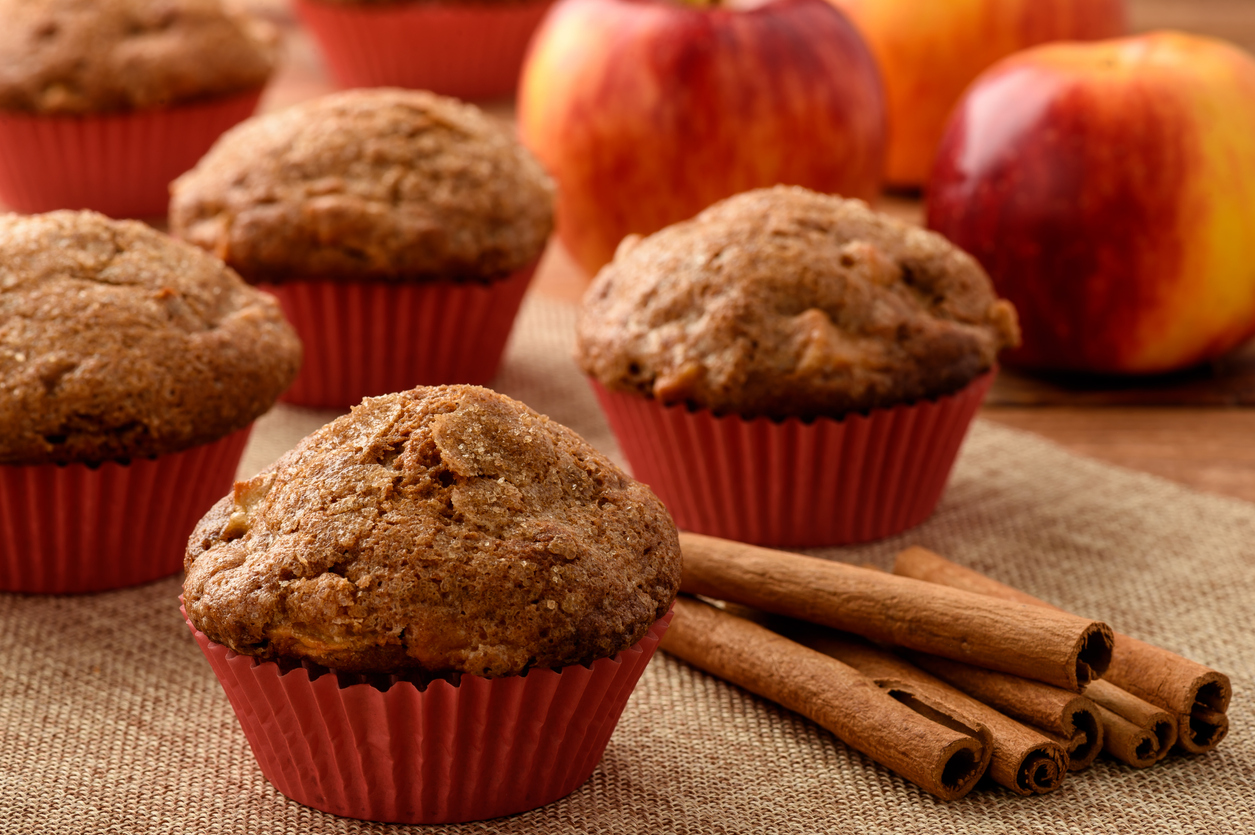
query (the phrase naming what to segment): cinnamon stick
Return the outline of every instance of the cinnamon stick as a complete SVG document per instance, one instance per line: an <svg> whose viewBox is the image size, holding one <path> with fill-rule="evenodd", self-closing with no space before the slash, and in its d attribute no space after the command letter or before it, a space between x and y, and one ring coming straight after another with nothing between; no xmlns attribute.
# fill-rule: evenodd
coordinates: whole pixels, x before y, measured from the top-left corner
<svg viewBox="0 0 1255 835"><path fill-rule="evenodd" d="M1068 770L1078 771L1090 766L1104 747L1104 733L1098 707L1087 697L1058 687L926 654L910 652L906 655L910 661L972 697L1011 717L1037 729L1063 746L1068 756ZM1101 680L1088 686L1086 691L1098 684Z"/></svg>
<svg viewBox="0 0 1255 835"><path fill-rule="evenodd" d="M1229 678L1224 674L1164 649L1125 635L1120 635L1113 653L1112 664L1118 663L1117 674L1112 683L1148 702L1175 714L1178 727L1177 747L1194 754L1204 753L1216 747L1228 733L1229 724L1226 714L1232 691Z"/></svg>
<svg viewBox="0 0 1255 835"><path fill-rule="evenodd" d="M683 561L681 590L728 601L861 635L879 642L911 648L1075 690L1102 675L1110 660L1111 632L1107 625L1035 606L997 601L991 597L852 566L690 533L680 533Z"/></svg>
<svg viewBox="0 0 1255 835"><path fill-rule="evenodd" d="M803 715L834 733L840 740L945 801L963 797L986 770L992 751L988 731L967 717L949 714L945 706L934 705L905 688L896 695L881 689L871 679L851 667L783 637L763 627L682 595L675 601L675 615L660 648L697 667Z"/></svg>
<svg viewBox="0 0 1255 835"><path fill-rule="evenodd" d="M1104 751L1120 761L1134 767L1144 768L1154 764L1165 757L1179 737L1177 716L1155 706L1107 681L1098 681L1088 686L1083 693L1097 704L1104 729Z"/></svg>
<svg viewBox="0 0 1255 835"><path fill-rule="evenodd" d="M1104 679L1150 704L1174 715L1178 732L1176 745L1189 753L1202 753L1216 747L1228 731L1228 721L1225 715L1231 696L1231 685L1227 676L1169 651L1116 632L1111 662ZM913 546L897 555L893 572L900 576L930 581L950 587L989 595L1001 599L1061 611L1052 605L950 561L926 549Z"/></svg>
<svg viewBox="0 0 1255 835"><path fill-rule="evenodd" d="M857 638L793 622L784 628L786 636L842 662L865 674L884 689L905 688L927 697L934 703L949 705L952 711L962 711L987 728L992 736L992 753L988 773L994 781L1019 795L1044 794L1058 789L1067 771L1067 754L1063 746L1035 730L962 692L889 651L875 647Z"/></svg>

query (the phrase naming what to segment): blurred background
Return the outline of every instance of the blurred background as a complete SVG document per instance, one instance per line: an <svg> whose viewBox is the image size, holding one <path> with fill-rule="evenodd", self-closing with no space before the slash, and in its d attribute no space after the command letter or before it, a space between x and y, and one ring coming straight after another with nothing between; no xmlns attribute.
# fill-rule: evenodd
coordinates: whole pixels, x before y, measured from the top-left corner
<svg viewBox="0 0 1255 835"><path fill-rule="evenodd" d="M982 415L1002 423L1042 434L1080 453L1169 478L1205 490L1255 501L1255 343L1249 343L1217 361L1182 372L1155 377L1103 378L1023 373L1005 369L985 405ZM317 46L298 21L288 0L227 0L277 24L285 35L280 69L264 93L260 109L268 112L336 89ZM1172 29L1221 38L1255 54L1255 0L1126 0L1132 32ZM542 261L532 292L576 303L589 280L554 239ZM917 194L894 192L883 195L878 207L911 222L921 223L924 208ZM487 110L510 122L515 118L512 98L482 103Z"/></svg>

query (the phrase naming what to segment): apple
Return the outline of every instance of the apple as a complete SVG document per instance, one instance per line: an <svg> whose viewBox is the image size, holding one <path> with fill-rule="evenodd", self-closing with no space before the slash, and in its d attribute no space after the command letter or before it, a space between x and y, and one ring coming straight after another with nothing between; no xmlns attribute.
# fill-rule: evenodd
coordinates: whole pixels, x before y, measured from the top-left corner
<svg viewBox="0 0 1255 835"><path fill-rule="evenodd" d="M752 7L696 6L662 0L559 0L537 32L525 61L518 98L520 137L558 182L557 231L562 242L589 276L610 260L619 242L630 233L647 234L689 217L718 200L749 189L782 183L871 200L880 191L886 111L879 76L871 52L848 20L824 0L776 0Z"/></svg>
<svg viewBox="0 0 1255 835"><path fill-rule="evenodd" d="M885 177L892 186L917 188L926 182L948 115L966 87L986 68L1015 52L1054 40L1089 40L1116 37L1126 32L1124 0L875 0L829 0L848 14L867 40L881 67L890 118Z"/></svg>
<svg viewBox="0 0 1255 835"><path fill-rule="evenodd" d="M998 292L1017 307L1023 332L1023 347L1003 356L1007 362L1036 368L1115 373L1154 373L1183 368L1221 355L1255 334L1255 58L1228 43L1179 33L1161 32L1100 42L1051 44L1014 55L984 73L966 93L947 128L927 191L926 224L975 256L991 275Z"/></svg>

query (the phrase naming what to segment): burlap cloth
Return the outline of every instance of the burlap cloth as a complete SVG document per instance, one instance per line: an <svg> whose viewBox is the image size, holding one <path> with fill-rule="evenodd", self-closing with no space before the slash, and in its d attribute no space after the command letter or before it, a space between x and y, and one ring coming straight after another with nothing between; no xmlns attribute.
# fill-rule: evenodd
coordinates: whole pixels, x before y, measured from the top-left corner
<svg viewBox="0 0 1255 835"><path fill-rule="evenodd" d="M415 828L438 832L757 833L1192 833L1255 832L1255 741L1252 737L1252 612L1255 607L1255 505L1201 494L1158 479L1073 456L1038 438L977 421L940 508L927 524L886 542L828 552L834 559L887 565L896 550L921 543L1022 589L1230 673L1235 690L1229 738L1214 752L1198 757L1176 755L1145 771L1101 761L1048 797L1022 798L986 785L959 802L941 803L850 749L808 721L659 654L641 681L597 770L589 781L565 800L521 816L462 826ZM139 588L80 597L0 596L0 833L354 833L408 830L333 817L301 806L279 795L260 774L225 697L178 614L179 577ZM611 437L569 355L573 318L570 307L532 297L526 306L496 385L617 454ZM281 407L260 420L240 472L250 475L331 416Z"/></svg>

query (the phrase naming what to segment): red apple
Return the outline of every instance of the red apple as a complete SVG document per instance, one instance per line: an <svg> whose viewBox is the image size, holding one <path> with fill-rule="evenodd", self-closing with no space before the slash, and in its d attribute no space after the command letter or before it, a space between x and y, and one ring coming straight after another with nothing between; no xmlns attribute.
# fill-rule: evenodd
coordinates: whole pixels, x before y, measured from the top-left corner
<svg viewBox="0 0 1255 835"><path fill-rule="evenodd" d="M879 190L885 127L883 93L873 57L851 23L824 0L777 0L751 8L701 7L656 0L558 0L532 42L520 85L518 109L521 138L558 181L557 234L589 275L608 262L621 239L629 233L649 233L693 215L710 204L738 192L779 183L801 185L819 191L872 200Z"/></svg>
<svg viewBox="0 0 1255 835"><path fill-rule="evenodd" d="M1146 373L1178 369L1221 355L1255 334L1255 59L1240 49L1212 39L1167 32L1102 42L1047 45L1015 55L983 74L965 95L947 129L927 192L927 223L978 258L1019 313L1024 342L1006 361L1039 368Z"/></svg>
<svg viewBox="0 0 1255 835"><path fill-rule="evenodd" d="M1050 41L1074 39L1085 40L1115 37L1125 33L1124 0L829 0L848 14L867 40L880 65L885 86L889 116L886 177L890 185L919 187L927 180L947 118L966 87L983 70L1012 53Z"/></svg>

